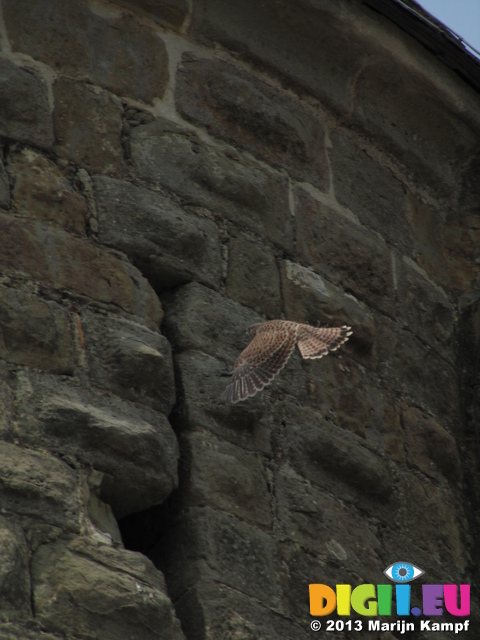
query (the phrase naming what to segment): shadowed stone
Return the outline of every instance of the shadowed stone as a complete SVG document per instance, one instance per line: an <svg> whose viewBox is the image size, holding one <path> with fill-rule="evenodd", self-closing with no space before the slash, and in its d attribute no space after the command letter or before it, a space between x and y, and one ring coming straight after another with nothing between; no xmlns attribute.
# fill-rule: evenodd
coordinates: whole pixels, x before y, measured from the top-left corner
<svg viewBox="0 0 480 640"><path fill-rule="evenodd" d="M282 304L279 275L275 257L268 246L252 241L242 235L231 239L228 245L228 267L226 283L227 295L235 301L252 309L256 312L268 318L274 319L280 317Z"/></svg>
<svg viewBox="0 0 480 640"><path fill-rule="evenodd" d="M9 60L0 58L0 136L50 149L54 141L52 123L46 87L36 72L30 69L25 69L17 66Z"/></svg>
<svg viewBox="0 0 480 640"><path fill-rule="evenodd" d="M201 206L238 225L240 220L242 225L280 246L291 249L293 245L293 231L288 202L288 185L286 177L265 168L250 157L242 155L232 149L222 152L203 143L197 135L163 119L157 119L152 123L134 128L131 133L131 143L132 159L136 175L150 184L165 187L180 197L185 205Z"/></svg>
<svg viewBox="0 0 480 640"><path fill-rule="evenodd" d="M150 103L157 97L162 97L168 80L168 59L164 43L152 29L140 23L131 15L120 16L99 11L95 6L76 0L66 3L61 0L43 0L42 5L34 6L28 0L6 1L3 8L10 41L15 51L21 51L50 66L58 73L82 80L86 78L93 84L99 85L121 96L127 96Z"/></svg>
<svg viewBox="0 0 480 640"><path fill-rule="evenodd" d="M4 239L0 244L0 259L4 272L21 275L27 273L34 281L41 282L44 287L69 291L112 308L142 319L146 325L156 329L164 315L158 298L148 283L128 261L88 240L76 237L59 228L34 220L26 220L0 213L0 237ZM45 251L45 247L49 247L49 251Z"/></svg>
<svg viewBox="0 0 480 640"><path fill-rule="evenodd" d="M198 60L191 54L184 54L176 79L176 104L181 114L191 121L205 126L209 132L251 152L272 166L284 168L297 179L310 182L324 190L328 189L329 180L324 138L325 134L320 116L309 111L303 104L256 77L221 60Z"/></svg>
<svg viewBox="0 0 480 640"><path fill-rule="evenodd" d="M111 505L117 518L162 502L177 484L178 443L168 421L161 413L115 399L109 399L65 383L61 385L49 377L32 377L20 380L17 391L17 399L21 412L24 428L21 440L31 445L42 446L59 453L77 458L85 465L92 466L104 474L101 490L101 499Z"/></svg>
<svg viewBox="0 0 480 640"><path fill-rule="evenodd" d="M241 448L218 439L210 432L194 432L183 435L181 443L185 462L188 460L188 469L180 483L182 494L182 502L186 507L206 505L230 513L245 522L263 527L269 527L271 523L271 513L270 496L263 467L258 457L252 452L246 452Z"/></svg>
<svg viewBox="0 0 480 640"><path fill-rule="evenodd" d="M50 453L29 450L3 441L0 448L0 508L5 512L12 512L38 520L66 531L79 533L80 527L82 500L80 488L82 484L79 473Z"/></svg>
<svg viewBox="0 0 480 640"><path fill-rule="evenodd" d="M128 173L121 142L123 110L121 104L105 91L100 91L91 86L69 78L58 77L54 86L55 108L53 114L56 153L61 157L73 162L93 173L102 173L123 178Z"/></svg>
<svg viewBox="0 0 480 640"><path fill-rule="evenodd" d="M0 515L0 552L2 560L0 567L0 614L2 621L25 619L31 616L29 563L28 550L24 532L20 526Z"/></svg>
<svg viewBox="0 0 480 640"><path fill-rule="evenodd" d="M72 374L77 360L75 349L74 335L69 313L59 304L45 300L19 290L10 289L0 286L0 357L8 362L59 373Z"/></svg>
<svg viewBox="0 0 480 640"><path fill-rule="evenodd" d="M303 189L299 189L296 193L297 241L296 245L299 259L321 274L325 274L333 284L340 284L344 290L353 294L358 299L390 316L394 313L394 294L391 253L386 243L379 235L369 232L347 216L318 201Z"/></svg>
<svg viewBox="0 0 480 640"><path fill-rule="evenodd" d="M30 217L57 225L80 235L85 235L85 222L87 210L87 204L85 198L75 191L69 182L61 173L57 166L42 155L30 149L24 149L10 158L10 168L14 177L14 183L12 193L16 211L21 216Z"/></svg>
<svg viewBox="0 0 480 640"><path fill-rule="evenodd" d="M113 317L87 313L82 313L82 325L85 338L85 351L89 367L90 377L97 387L106 388L124 399L146 404L168 416L175 402L176 397L171 348L165 337L136 323Z"/></svg>
<svg viewBox="0 0 480 640"><path fill-rule="evenodd" d="M176 204L161 194L131 185L127 182L97 176L94 181L98 212L98 236L101 242L125 252L149 279L156 289L162 289L193 280L198 280L210 286L219 287L221 272L221 262L219 234L217 227L212 221L186 212Z"/></svg>
<svg viewBox="0 0 480 640"><path fill-rule="evenodd" d="M0 207L3 208L8 209L10 205L10 188L8 176L5 169L4 164L0 158Z"/></svg>
<svg viewBox="0 0 480 640"><path fill-rule="evenodd" d="M157 553L161 553L166 565L165 570L172 598L176 599L186 590L193 586L200 576L214 579L243 593L259 599L267 598L272 605L278 600L278 588L273 561L274 546L271 537L265 532L244 523L231 515L206 508L192 508L182 514L168 536L151 554L154 561ZM187 573L181 571L186 553L193 560L192 565ZM167 554L166 549L164 545L168 545Z"/></svg>
<svg viewBox="0 0 480 640"><path fill-rule="evenodd" d="M32 568L33 595L36 615L44 628L60 634L80 634L84 637L117 638L121 640L183 640L183 636L171 602L166 593L162 576L145 556L105 545L97 546L86 540L78 539L68 543L61 541L40 547L33 557ZM61 591L57 593L59 584L63 585Z"/></svg>
<svg viewBox="0 0 480 640"><path fill-rule="evenodd" d="M406 436L407 461L419 468L430 477L439 480L442 475L454 484L460 482L462 477L461 470L461 463L456 442L452 435L433 419L426 416L418 409L414 407L407 407L402 415Z"/></svg>

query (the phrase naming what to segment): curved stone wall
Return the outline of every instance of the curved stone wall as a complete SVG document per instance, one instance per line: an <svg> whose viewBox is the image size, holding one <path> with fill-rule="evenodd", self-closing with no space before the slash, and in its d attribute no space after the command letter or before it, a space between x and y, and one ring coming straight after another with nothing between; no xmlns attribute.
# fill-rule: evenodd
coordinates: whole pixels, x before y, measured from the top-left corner
<svg viewBox="0 0 480 640"><path fill-rule="evenodd" d="M480 96L404 32L357 0L250 1L212 0L0 0L0 474L0 636L17 639L210 640L311 637L308 584L384 583L383 569L398 559L409 559L424 570L429 583L476 583L478 576L478 462L475 449L480 224L478 219ZM228 407L219 400L250 324L277 317L315 324L351 324L352 339L331 357L307 363L295 355L270 388L247 402Z"/></svg>

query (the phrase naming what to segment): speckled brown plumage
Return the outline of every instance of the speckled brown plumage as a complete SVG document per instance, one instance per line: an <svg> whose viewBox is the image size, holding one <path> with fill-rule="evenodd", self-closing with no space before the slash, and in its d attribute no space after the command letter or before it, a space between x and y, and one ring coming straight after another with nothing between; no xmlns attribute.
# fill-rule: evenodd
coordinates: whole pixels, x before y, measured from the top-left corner
<svg viewBox="0 0 480 640"><path fill-rule="evenodd" d="M226 388L222 397L224 401L234 403L251 397L268 385L285 365L296 344L303 358L308 359L319 358L337 349L348 339L352 332L349 326L316 328L311 326L290 321L280 320L273 320L260 324L253 325L248 329L254 336L251 342L240 355L235 365L231 382Z"/></svg>

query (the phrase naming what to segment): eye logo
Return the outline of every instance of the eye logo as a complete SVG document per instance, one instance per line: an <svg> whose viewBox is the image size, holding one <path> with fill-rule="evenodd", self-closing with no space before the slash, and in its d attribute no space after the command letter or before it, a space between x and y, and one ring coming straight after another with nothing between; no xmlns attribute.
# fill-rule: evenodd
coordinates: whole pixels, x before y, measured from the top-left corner
<svg viewBox="0 0 480 640"><path fill-rule="evenodd" d="M384 570L384 574L391 580L397 583L407 583L423 575L424 571L412 564L407 562L400 562L400 561L392 564Z"/></svg>

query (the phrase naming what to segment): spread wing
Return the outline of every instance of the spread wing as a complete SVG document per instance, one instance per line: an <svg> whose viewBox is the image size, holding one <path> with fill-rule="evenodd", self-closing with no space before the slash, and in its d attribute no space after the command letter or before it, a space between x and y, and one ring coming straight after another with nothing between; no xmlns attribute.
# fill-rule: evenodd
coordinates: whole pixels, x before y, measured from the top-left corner
<svg viewBox="0 0 480 640"><path fill-rule="evenodd" d="M297 345L303 358L308 359L313 359L320 358L332 351L334 351L347 341L352 332L350 326L334 327L325 327L317 328L306 325L300 325L298 333Z"/></svg>
<svg viewBox="0 0 480 640"><path fill-rule="evenodd" d="M231 382L226 388L222 396L223 401L234 403L251 397L268 385L285 365L294 348L296 339L296 332L285 328L257 332L250 343L240 355L235 365Z"/></svg>

